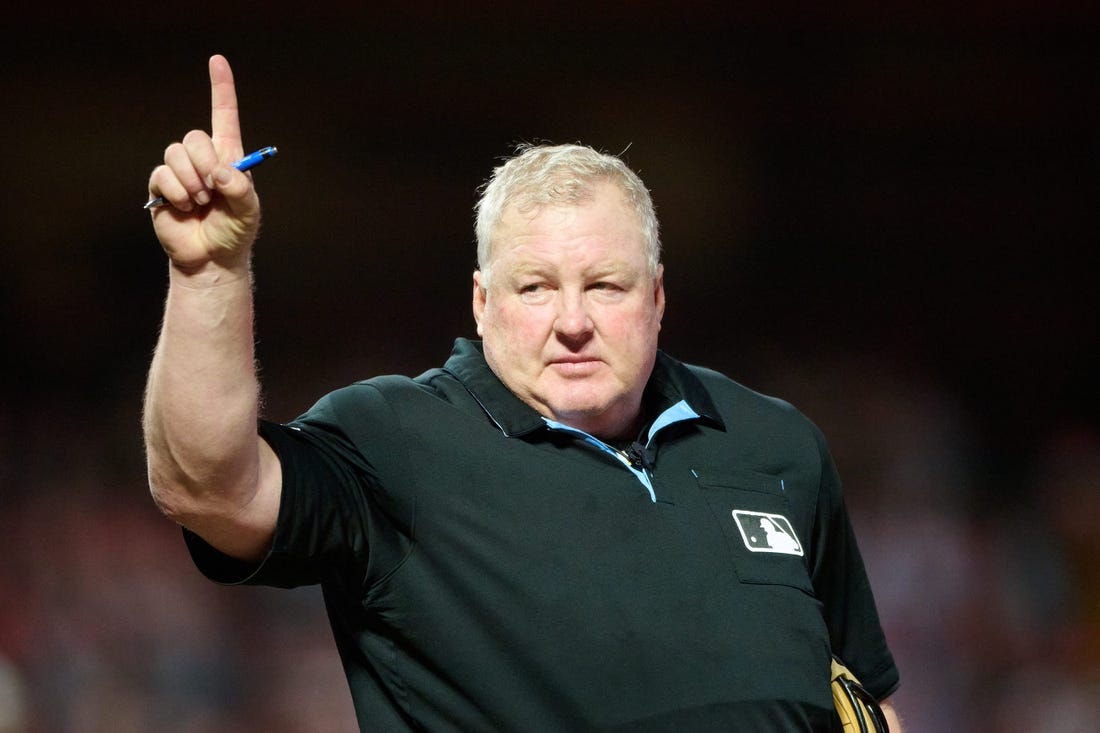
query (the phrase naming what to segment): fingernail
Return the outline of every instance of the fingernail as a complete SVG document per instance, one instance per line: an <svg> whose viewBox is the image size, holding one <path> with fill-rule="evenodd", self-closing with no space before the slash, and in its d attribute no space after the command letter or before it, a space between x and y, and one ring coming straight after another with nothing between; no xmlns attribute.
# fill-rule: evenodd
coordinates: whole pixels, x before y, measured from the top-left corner
<svg viewBox="0 0 1100 733"><path fill-rule="evenodd" d="M204 206L211 201L211 197L210 193L205 190L201 190L194 197L197 204Z"/></svg>
<svg viewBox="0 0 1100 733"><path fill-rule="evenodd" d="M223 186L229 184L232 179L231 172L228 167L223 166L217 169L214 174L215 183L219 186Z"/></svg>

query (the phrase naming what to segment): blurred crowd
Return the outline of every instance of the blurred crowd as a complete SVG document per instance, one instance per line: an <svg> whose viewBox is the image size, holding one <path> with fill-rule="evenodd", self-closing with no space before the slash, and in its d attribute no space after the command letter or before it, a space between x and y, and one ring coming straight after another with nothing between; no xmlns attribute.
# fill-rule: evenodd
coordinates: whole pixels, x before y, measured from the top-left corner
<svg viewBox="0 0 1100 733"><path fill-rule="evenodd" d="M248 5L179 17L154 4L14 5L4 16L0 132L0 170L9 176L1 206L0 380L0 733L340 733L357 729L318 589L222 588L200 577L177 531L148 499L139 423L141 384L161 312L166 264L140 208L149 171L170 139L208 120L204 56L220 50L234 62L249 141L280 146L280 162L264 169L265 229L256 263L260 350L271 418L291 419L327 388L382 372L416 373L435 364L470 320L467 307L473 187L510 140L583 141L627 156L655 193L667 248L669 306L662 338L672 353L794 403L823 429L836 458L902 683L895 700L910 733L1097 732L1100 727L1100 395L1096 388L1100 301L1094 208L1100 189L1100 96L1095 93L1100 20L1095 4L911 3L903 11L870 4L635 3L531 4L536 12L497 12L492 3L298 3L260 14Z"/></svg>
<svg viewBox="0 0 1100 733"><path fill-rule="evenodd" d="M769 376L753 386L792 401L824 429L836 458L885 625L904 680L895 700L909 731L1082 733L1100 730L1100 531L1100 429L1087 423L1058 425L1012 463L1025 468L1009 478L979 420L960 398L927 378L870 358L852 356L802 366L760 370ZM317 589L222 588L203 579L192 567L177 529L157 513L146 493L136 403L90 419L56 405L40 405L22 415L1 415L0 520L5 551L0 568L0 733L245 733L334 733L357 730L350 701Z"/></svg>

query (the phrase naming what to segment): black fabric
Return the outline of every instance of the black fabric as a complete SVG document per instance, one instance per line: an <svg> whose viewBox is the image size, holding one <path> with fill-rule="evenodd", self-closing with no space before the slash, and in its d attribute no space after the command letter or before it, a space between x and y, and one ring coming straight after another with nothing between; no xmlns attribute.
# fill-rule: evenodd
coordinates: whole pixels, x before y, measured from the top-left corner
<svg viewBox="0 0 1100 733"><path fill-rule="evenodd" d="M872 693L881 698L897 687L898 673L884 639L832 462L818 429L787 404L755 393L714 372L684 365L660 353L646 397L666 406L685 398L701 418L664 429L651 449L654 501L632 472L584 442L549 430L538 414L511 394L488 369L477 343L460 340L446 365L414 379L381 376L335 391L287 426L264 423L260 430L282 461L284 494L271 554L257 567L244 566L189 538L196 564L214 580L284 586L320 583L363 731L829 730L835 719L829 685L831 651L844 659ZM743 536L735 511L754 529L767 516L788 520L803 554L750 551L764 536Z"/></svg>

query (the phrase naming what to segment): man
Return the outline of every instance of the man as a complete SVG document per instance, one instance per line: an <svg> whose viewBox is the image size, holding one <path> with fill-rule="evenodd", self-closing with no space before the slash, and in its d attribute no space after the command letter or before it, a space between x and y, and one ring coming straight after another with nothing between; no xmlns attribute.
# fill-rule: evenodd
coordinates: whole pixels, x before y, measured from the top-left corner
<svg viewBox="0 0 1100 733"><path fill-rule="evenodd" d="M148 187L170 205L153 211L154 228L171 261L166 311L148 382L144 423L152 494L163 511L181 524L197 565L215 581L286 586L320 582L361 727L371 731L830 730L835 723L829 687L830 651L840 656L879 698L893 692L899 678L883 636L829 455L818 431L787 404L758 395L713 372L681 364L656 350L665 301L656 220L644 184L617 159L579 146L529 149L496 171L480 202L472 306L481 343L459 339L447 364L415 378L379 377L335 391L287 426L259 420L249 257L261 214L249 177L226 164L243 154L232 74L224 57L211 58L212 136L196 130L168 148Z"/></svg>

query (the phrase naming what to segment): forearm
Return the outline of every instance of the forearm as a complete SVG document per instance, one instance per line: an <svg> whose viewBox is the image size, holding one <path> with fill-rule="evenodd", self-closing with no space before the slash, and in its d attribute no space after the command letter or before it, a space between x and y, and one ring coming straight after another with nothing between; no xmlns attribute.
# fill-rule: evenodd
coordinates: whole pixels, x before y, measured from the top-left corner
<svg viewBox="0 0 1100 733"><path fill-rule="evenodd" d="M882 701L880 705L889 727L890 733L904 733L904 729L893 705L887 701Z"/></svg>
<svg viewBox="0 0 1100 733"><path fill-rule="evenodd" d="M247 264L231 269L211 264L190 275L171 265L170 282L161 333L148 377L144 415L144 432L151 490L161 509L182 523L186 517L207 514L232 515L250 501L259 481L259 454L256 427L259 391L255 370L251 279Z"/></svg>

